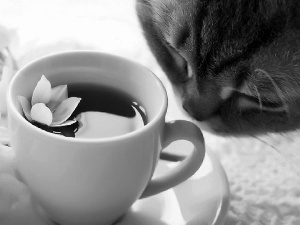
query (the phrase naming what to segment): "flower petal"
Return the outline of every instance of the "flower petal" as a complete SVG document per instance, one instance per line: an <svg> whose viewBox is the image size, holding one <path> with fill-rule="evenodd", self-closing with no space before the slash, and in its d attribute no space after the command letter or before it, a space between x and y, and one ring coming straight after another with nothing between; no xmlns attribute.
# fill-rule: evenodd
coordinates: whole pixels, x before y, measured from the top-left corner
<svg viewBox="0 0 300 225"><path fill-rule="evenodd" d="M52 125L55 125L60 124L66 121L71 115L76 108L79 103L81 99L81 98L74 97L70 97L62 102L57 108L53 114L53 120Z"/></svg>
<svg viewBox="0 0 300 225"><path fill-rule="evenodd" d="M50 124L50 127L59 127L71 125L77 122L77 120L75 119L71 119L73 120L68 120L60 124L52 124L54 123Z"/></svg>
<svg viewBox="0 0 300 225"><path fill-rule="evenodd" d="M21 106L26 118L30 121L32 121L32 119L30 113L31 107L30 103L26 98L22 96L18 96L18 98L20 102Z"/></svg>
<svg viewBox="0 0 300 225"><path fill-rule="evenodd" d="M51 93L51 97L49 103L47 105L52 112L61 104L61 102L68 98L68 96L67 85L60 85L53 88L52 87Z"/></svg>
<svg viewBox="0 0 300 225"><path fill-rule="evenodd" d="M38 103L34 105L33 106L31 109L31 116L32 120L33 120L42 124L45 124L49 126L52 122L53 117L52 114L52 113L48 107L43 103Z"/></svg>
<svg viewBox="0 0 300 225"><path fill-rule="evenodd" d="M32 106L36 104L37 103L42 103L46 104L50 101L51 93L51 84L43 74L41 78L38 82L33 92L32 98L31 102Z"/></svg>

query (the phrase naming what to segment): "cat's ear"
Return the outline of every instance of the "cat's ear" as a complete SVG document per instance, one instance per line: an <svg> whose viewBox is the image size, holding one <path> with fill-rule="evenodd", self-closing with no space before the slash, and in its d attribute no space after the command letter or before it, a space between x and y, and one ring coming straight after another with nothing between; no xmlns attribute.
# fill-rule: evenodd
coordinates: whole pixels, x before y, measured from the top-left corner
<svg viewBox="0 0 300 225"><path fill-rule="evenodd" d="M166 41L165 34L162 30L164 30L160 25L159 27L155 15L160 12L154 11L158 9L152 7L155 3L144 0L139 0L136 6L138 14L139 20L143 29L143 32L151 51L157 60L161 67L168 76L172 83L177 84L184 82L187 78L189 73L188 66L186 61L172 45Z"/></svg>

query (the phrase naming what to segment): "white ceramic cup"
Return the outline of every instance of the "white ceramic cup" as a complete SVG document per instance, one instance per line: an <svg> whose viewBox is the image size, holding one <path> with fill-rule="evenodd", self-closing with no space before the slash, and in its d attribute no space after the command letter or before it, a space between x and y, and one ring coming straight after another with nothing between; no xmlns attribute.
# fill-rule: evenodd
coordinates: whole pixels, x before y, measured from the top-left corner
<svg viewBox="0 0 300 225"><path fill-rule="evenodd" d="M11 144L16 153L16 160L17 170L21 178L29 187L33 196L39 204L53 220L63 225L86 224L108 225L112 223L125 213L137 199L150 196L166 190L186 180L196 172L202 163L205 153L204 139L202 133L198 127L189 121L181 121L165 122L165 116L167 108L167 97L165 89L159 79L146 68L138 64L120 57L92 51L76 51L60 53L44 57L30 63L17 72L9 87L8 98L8 111L9 127L11 131ZM33 125L24 118L17 96L21 95L29 99L35 86L41 75L45 75L53 85L68 84L76 82L105 84L126 92L137 99L146 110L148 122L144 127L124 135L114 137L98 139L71 138L47 132ZM192 142L195 147L191 154L176 167L160 177L151 179L158 161L161 150L174 141L182 139Z"/></svg>

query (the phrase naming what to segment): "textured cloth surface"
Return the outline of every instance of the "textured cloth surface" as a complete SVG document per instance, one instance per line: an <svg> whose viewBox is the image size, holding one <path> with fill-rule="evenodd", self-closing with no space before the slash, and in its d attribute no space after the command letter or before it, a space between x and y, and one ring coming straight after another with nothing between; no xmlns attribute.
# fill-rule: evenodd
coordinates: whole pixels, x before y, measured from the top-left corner
<svg viewBox="0 0 300 225"><path fill-rule="evenodd" d="M0 5L1 25L5 26L14 31L17 37L11 48L17 60L19 67L40 56L59 51L78 49L93 49L123 56L136 61L148 67L163 81L167 89L170 101L168 115L170 119L183 117L178 113L170 85L148 49L136 18L133 0L69 0L40 1L36 0L1 0ZM225 225L300 225L300 143L299 132L282 135L272 135L263 137L239 138L223 138L204 132L207 148L211 149L219 158L226 172L230 184L231 196L230 207ZM0 225L21 224L41 224L35 213L32 209L27 186L16 179L14 169L14 152L2 144L0 150ZM5 130L0 129L0 138L4 144L7 139Z"/></svg>

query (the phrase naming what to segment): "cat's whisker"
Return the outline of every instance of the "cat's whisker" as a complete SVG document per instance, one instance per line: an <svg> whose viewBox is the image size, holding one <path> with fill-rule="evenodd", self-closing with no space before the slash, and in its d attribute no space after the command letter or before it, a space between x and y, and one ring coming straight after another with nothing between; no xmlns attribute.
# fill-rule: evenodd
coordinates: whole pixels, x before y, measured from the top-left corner
<svg viewBox="0 0 300 225"><path fill-rule="evenodd" d="M256 69L255 68L255 72L257 72L263 74L270 80L272 84L275 89L277 95L280 99L283 105L284 109L288 116L288 118L290 114L289 112L289 108L284 96L284 95L282 91L271 76L270 76L268 72L262 69L258 69L260 68Z"/></svg>
<svg viewBox="0 0 300 225"><path fill-rule="evenodd" d="M261 112L263 108L261 97L259 92L257 86L253 84L253 86L257 95L257 96L259 102L260 110Z"/></svg>
<svg viewBox="0 0 300 225"><path fill-rule="evenodd" d="M260 138L254 135L249 135L251 136L259 141L264 144L268 146L272 149L275 150L276 153L284 160L290 165L293 167L295 173L299 176L300 176L300 170L299 166L298 166L292 161L288 155L283 152L285 151L281 151L271 144L264 140L263 140ZM292 157L293 157L293 155L295 154L291 153Z"/></svg>

